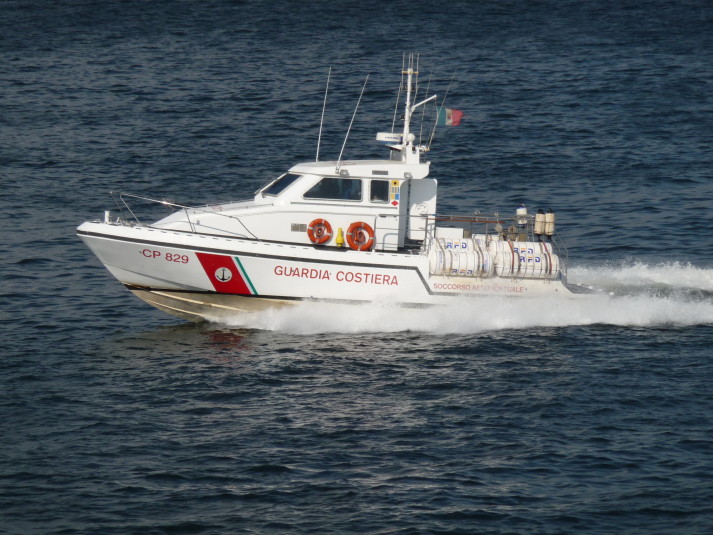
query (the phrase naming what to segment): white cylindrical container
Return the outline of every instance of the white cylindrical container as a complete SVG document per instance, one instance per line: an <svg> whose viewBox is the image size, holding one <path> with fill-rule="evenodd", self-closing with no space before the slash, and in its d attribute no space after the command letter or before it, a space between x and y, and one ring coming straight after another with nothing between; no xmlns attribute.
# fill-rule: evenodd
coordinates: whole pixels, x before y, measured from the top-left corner
<svg viewBox="0 0 713 535"><path fill-rule="evenodd" d="M541 209L538 209L535 218L534 230L534 234L540 236L545 234L545 230L546 216L545 212Z"/></svg>
<svg viewBox="0 0 713 535"><path fill-rule="evenodd" d="M545 216L545 234L548 236L552 236L555 231L555 215L552 210L548 210Z"/></svg>

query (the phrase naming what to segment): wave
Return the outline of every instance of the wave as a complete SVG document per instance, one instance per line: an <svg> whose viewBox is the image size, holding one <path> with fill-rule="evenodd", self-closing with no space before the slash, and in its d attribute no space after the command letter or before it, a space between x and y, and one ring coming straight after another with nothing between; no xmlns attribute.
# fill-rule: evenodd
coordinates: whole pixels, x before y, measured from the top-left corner
<svg viewBox="0 0 713 535"><path fill-rule="evenodd" d="M595 294L578 299L546 298L531 299L523 298L486 297L481 299L460 300L452 305L424 308L404 308L395 304L375 303L355 305L327 303L304 302L291 307L264 311L221 320L221 323L234 327L284 332L296 334L406 332L430 334L478 333L498 330L595 325L635 326L639 327L670 326L713 325L713 300L698 301L646 296L616 296Z"/></svg>
<svg viewBox="0 0 713 535"><path fill-rule="evenodd" d="M570 269L570 282L591 288L594 293L572 299L558 297L546 298L521 298L489 297L456 299L452 305L422 308L410 308L391 303L378 302L356 305L316 302L303 302L291 307L221 319L220 323L236 327L301 334L341 333L414 332L429 334L476 333L499 330L596 325L632 326L643 327L713 325L713 269L672 262L656 265L637 263L596 267L579 267Z"/></svg>
<svg viewBox="0 0 713 535"><path fill-rule="evenodd" d="M704 298L713 296L713 268L698 267L689 263L674 261L651 265L641 262L625 262L600 266L574 267L570 268L568 275L569 282L587 287L591 289L616 294L645 294L658 296L676 294L683 295L687 294Z"/></svg>

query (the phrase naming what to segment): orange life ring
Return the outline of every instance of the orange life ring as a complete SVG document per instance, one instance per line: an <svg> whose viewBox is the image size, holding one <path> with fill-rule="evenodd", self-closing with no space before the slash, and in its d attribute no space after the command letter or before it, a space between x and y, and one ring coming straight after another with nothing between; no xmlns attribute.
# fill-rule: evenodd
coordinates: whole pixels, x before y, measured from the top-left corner
<svg viewBox="0 0 713 535"><path fill-rule="evenodd" d="M354 222L349 227L347 233L346 240L351 249L361 251L370 250L374 243L374 231L371 226L364 222Z"/></svg>
<svg viewBox="0 0 713 535"><path fill-rule="evenodd" d="M310 241L316 244L323 244L330 240L332 236L332 228L328 221L324 219L315 219L308 225L307 232Z"/></svg>

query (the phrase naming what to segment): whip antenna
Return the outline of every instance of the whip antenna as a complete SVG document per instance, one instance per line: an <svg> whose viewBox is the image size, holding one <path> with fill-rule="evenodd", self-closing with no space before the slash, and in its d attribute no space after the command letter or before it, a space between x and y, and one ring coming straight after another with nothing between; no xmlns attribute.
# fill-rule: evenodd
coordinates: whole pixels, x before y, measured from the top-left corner
<svg viewBox="0 0 713 535"><path fill-rule="evenodd" d="M421 116L421 122L419 134L419 144L422 142L423 136L424 123L426 115L426 107L424 106ZM426 95L428 95L430 88L431 79L433 74L433 70L429 75L428 82L426 90ZM429 145L430 147L430 142Z"/></svg>
<svg viewBox="0 0 713 535"><path fill-rule="evenodd" d="M441 103L440 107L436 105L436 120L434 123L428 145L429 149L432 143L435 133L438 121L438 117L440 110L444 107L447 96L453 82L455 76L455 72L452 76Z"/></svg>
<svg viewBox="0 0 713 535"><path fill-rule="evenodd" d="M323 123L325 112L326 107L327 97L331 75L331 65L328 72L328 78L325 90L323 105L322 113L320 123L317 148L315 161L319 161L319 154L321 139Z"/></svg>
<svg viewBox="0 0 713 535"><path fill-rule="evenodd" d="M395 129L396 122L398 111L399 102L401 94L404 88L404 82L405 60L406 56L404 53L402 60L402 70L401 79L397 95L393 118L392 123L391 132L393 133Z"/></svg>
<svg viewBox="0 0 713 535"><path fill-rule="evenodd" d="M339 170L341 160L346 143L358 108L368 81L369 75L367 75L363 86L356 106L351 119L339 156L336 169Z"/></svg>

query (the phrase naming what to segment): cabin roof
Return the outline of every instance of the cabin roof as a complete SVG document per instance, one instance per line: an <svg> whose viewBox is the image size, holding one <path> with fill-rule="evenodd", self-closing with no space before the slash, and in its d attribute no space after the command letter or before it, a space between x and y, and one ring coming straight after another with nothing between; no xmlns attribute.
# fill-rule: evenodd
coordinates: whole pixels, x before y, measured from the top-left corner
<svg viewBox="0 0 713 535"><path fill-rule="evenodd" d="M360 160L356 161L346 160L342 162L332 161L306 162L295 165L288 171L298 174L308 174L328 176L347 176L357 178L379 178L402 179L411 178L418 179L425 178L429 172L430 162L418 163L406 163L395 160Z"/></svg>

